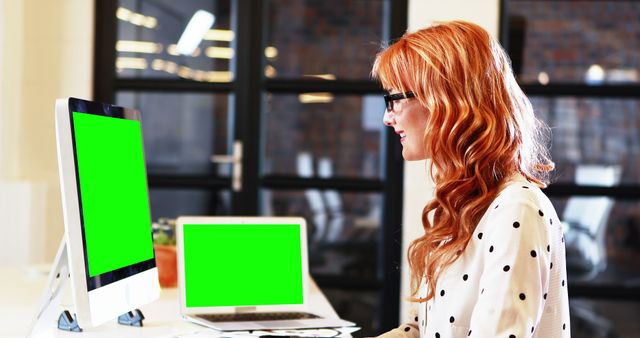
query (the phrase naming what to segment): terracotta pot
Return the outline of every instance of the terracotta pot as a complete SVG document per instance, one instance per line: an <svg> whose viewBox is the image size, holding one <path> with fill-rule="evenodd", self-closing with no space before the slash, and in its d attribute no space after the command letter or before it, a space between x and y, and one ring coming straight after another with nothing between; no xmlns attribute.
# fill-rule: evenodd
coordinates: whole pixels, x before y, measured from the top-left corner
<svg viewBox="0 0 640 338"><path fill-rule="evenodd" d="M159 275L159 282L161 287L177 287L177 264L176 247L172 245L154 245L154 249L156 257L156 263Z"/></svg>

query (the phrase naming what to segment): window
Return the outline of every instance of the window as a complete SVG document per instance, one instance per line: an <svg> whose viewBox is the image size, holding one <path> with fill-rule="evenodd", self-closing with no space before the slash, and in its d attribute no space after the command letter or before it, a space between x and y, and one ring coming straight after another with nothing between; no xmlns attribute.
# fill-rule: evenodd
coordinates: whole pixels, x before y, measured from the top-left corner
<svg viewBox="0 0 640 338"><path fill-rule="evenodd" d="M501 38L510 55L520 84L531 99L536 114L552 128L552 156L557 166L552 183L546 191L564 224L573 336L577 338L611 336L632 337L638 329L624 318L640 305L640 270L637 263L640 258L640 143L640 90L639 77L640 26L635 24L640 16L640 3L632 1L534 1L506 0L502 3Z"/></svg>
<svg viewBox="0 0 640 338"><path fill-rule="evenodd" d="M382 123L382 89L368 77L373 59L382 42L401 36L406 29L407 1L377 0L323 1L299 0L245 1L241 0L112 0L96 2L95 99L137 108L141 111L153 218L172 218L182 214L304 216L308 223L311 273L340 315L347 319L357 320L362 329L359 334L373 336L397 326L399 306L399 270L401 234L402 172L401 146ZM199 9L213 14L213 24L195 50L179 52L178 42L189 20ZM215 162L231 154L241 157L241 175L237 175L236 166Z"/></svg>

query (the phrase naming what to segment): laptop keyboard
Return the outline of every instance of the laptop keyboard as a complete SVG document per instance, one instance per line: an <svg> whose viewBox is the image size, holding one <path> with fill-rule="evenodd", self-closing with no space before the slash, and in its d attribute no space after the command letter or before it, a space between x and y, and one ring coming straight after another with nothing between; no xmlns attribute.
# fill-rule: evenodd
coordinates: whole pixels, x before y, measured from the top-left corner
<svg viewBox="0 0 640 338"><path fill-rule="evenodd" d="M283 320L294 320L320 318L312 313L298 312L265 312L263 313L246 313L224 314L208 314L196 315L196 317L202 318L214 322L224 322L247 321L260 321Z"/></svg>

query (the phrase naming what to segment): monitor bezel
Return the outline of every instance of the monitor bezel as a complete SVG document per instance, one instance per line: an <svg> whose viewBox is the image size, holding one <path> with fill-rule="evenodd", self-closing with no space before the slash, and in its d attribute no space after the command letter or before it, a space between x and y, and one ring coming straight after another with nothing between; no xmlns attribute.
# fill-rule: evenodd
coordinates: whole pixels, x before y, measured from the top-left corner
<svg viewBox="0 0 640 338"><path fill-rule="evenodd" d="M240 216L179 216L176 221L177 249L178 271L178 291L181 314L185 316L206 313L216 313L253 312L304 311L311 312L308 306L310 281L309 273L306 220L301 217L276 217L266 216L262 217ZM186 299L184 252L183 244L184 238L184 224L212 225L219 224L245 224L258 225L281 224L294 224L300 226L300 243L302 271L302 293L303 299L301 304L258 305L252 306L221 306L199 307L186 307Z"/></svg>
<svg viewBox="0 0 640 338"><path fill-rule="evenodd" d="M84 265L88 292L104 286L153 268L156 267L155 256L151 259L91 277L89 273L85 231L85 223L82 205L83 205L80 187L80 183L76 142L73 114L75 112L100 116L131 120L142 122L139 111L129 108L83 100L74 98L69 98L69 116L72 146L76 185L76 191L78 198L79 213ZM153 239L151 231L149 235L151 242ZM145 178L146 176L146 167L145 170Z"/></svg>
<svg viewBox="0 0 640 338"><path fill-rule="evenodd" d="M102 280L102 275L94 276L94 282L89 276L81 211L78 171L73 130L73 111L92 113L104 116L133 119L140 121L140 114L136 110L74 98L64 98L56 100L55 111L55 121L59 171L65 232L64 237L67 249L67 256L74 310L80 327L95 327L159 298L160 292L157 267L155 265L155 252L153 259L135 264L137 273L116 274L105 278L108 282ZM149 224L149 236L152 241L151 223ZM94 287L90 288L92 282Z"/></svg>

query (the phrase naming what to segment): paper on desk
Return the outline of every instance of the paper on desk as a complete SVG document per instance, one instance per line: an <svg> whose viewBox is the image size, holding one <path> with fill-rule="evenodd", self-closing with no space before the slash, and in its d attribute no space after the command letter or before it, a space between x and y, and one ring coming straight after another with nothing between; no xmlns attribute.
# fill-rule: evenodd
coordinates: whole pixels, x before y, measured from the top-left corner
<svg viewBox="0 0 640 338"><path fill-rule="evenodd" d="M253 338L266 335L273 336L280 336L287 337L291 336L304 337L339 337L349 335L353 332L358 331L360 327L344 327L346 328L326 329L320 329L278 330L260 330L244 331L222 332L209 329L200 330L182 334L169 336L168 338L248 338Z"/></svg>

